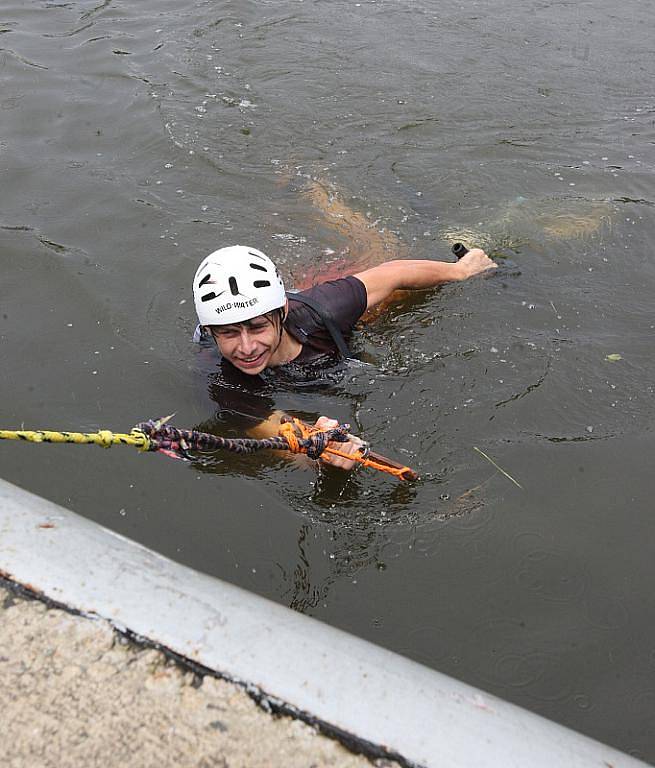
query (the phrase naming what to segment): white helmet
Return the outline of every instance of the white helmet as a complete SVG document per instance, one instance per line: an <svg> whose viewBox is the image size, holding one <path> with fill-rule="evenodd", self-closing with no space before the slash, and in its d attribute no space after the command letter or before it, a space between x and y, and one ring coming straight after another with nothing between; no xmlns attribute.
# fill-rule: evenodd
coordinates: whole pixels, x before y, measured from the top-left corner
<svg viewBox="0 0 655 768"><path fill-rule="evenodd" d="M271 260L262 252L253 248L237 245L219 249L205 258L197 269L193 283L194 302L200 325L224 325L243 322L284 306L286 302L285 290L277 269Z"/></svg>

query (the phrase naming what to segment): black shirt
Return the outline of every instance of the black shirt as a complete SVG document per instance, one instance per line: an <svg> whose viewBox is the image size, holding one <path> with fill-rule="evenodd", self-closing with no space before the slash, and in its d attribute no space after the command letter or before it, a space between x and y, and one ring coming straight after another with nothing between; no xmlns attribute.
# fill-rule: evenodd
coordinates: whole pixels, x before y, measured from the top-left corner
<svg viewBox="0 0 655 768"><path fill-rule="evenodd" d="M367 304L367 295L365 285L354 275L324 282L298 293L302 296L307 296L327 311L347 341L356 323L366 310ZM313 309L297 301L290 294L288 314L284 324L285 329L304 346L299 355L294 359L294 363L302 364L322 355L336 352L336 347L331 335L325 326L321 318Z"/></svg>
<svg viewBox="0 0 655 768"><path fill-rule="evenodd" d="M246 375L223 358L219 360L217 368L209 377L209 392L212 399L219 405L221 414L231 413L264 419L275 406L273 395L288 386L295 392L299 386L318 385L331 380L337 350L331 335L318 314L306 305L294 300L292 294L289 298L289 310L284 325L286 330L303 345L300 354L288 364L266 370L257 376ZM308 296L330 313L334 322L347 340L350 336L355 325L367 308L367 295L365 285L353 275L344 278L323 282L298 294ZM291 407L291 405L277 403L277 407ZM214 348L209 336L205 341Z"/></svg>

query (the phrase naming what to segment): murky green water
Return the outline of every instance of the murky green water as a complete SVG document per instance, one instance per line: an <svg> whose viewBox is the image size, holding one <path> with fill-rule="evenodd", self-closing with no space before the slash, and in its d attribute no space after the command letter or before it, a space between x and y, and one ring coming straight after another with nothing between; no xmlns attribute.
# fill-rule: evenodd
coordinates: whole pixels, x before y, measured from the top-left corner
<svg viewBox="0 0 655 768"><path fill-rule="evenodd" d="M176 411L175 423L239 435L246 421L218 410L211 375L216 360L189 342L194 323L189 283L199 259L219 245L243 242L266 250L297 285L335 261L359 264L358 248L310 193L315 181L413 257L447 257L451 240L467 236L503 257L498 275L411 298L361 331L354 346L365 364L306 388L283 381L260 396L259 405L350 421L378 449L417 467L423 479L411 487L362 471L344 479L266 454L244 459L221 454L195 466L119 448L0 444L1 475L174 558L379 643L655 763L655 605L653 601L653 353L655 108L652 45L653 9L641 0L580 2L281 1L183 3L178 0L22 3L5 1L0 8L0 280L1 427L128 431L135 422ZM473 448L479 448L522 485L520 490Z"/></svg>

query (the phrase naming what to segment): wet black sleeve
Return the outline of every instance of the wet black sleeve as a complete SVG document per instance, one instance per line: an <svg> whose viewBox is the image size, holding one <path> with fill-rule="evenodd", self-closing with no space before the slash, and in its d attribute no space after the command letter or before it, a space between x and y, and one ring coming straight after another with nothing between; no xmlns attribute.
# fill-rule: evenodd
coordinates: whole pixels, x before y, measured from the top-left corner
<svg viewBox="0 0 655 768"><path fill-rule="evenodd" d="M355 325L365 311L367 304L367 295L365 286L359 279L353 276L327 281L300 293L307 296L327 310L346 339L350 336ZM289 296L289 313L285 326L288 331L304 345L308 345L319 351L328 351L334 348L334 343L321 318L313 309L294 301L292 296Z"/></svg>

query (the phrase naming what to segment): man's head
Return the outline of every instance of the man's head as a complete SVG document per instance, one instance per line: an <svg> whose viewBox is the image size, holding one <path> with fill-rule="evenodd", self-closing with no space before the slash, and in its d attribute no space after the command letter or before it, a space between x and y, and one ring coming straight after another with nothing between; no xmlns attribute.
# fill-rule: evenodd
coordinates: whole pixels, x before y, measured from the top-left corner
<svg viewBox="0 0 655 768"><path fill-rule="evenodd" d="M208 328L222 355L226 359L243 372L253 375L259 374L268 366L273 356L281 343L285 310L281 308L240 323L225 325L215 325Z"/></svg>
<svg viewBox="0 0 655 768"><path fill-rule="evenodd" d="M230 246L216 251L205 258L198 268L193 283L194 302L200 324L208 328L224 357L242 371L254 375L264 370L280 343L283 329L282 325L286 308L286 297L283 284L276 267L266 255L255 249L242 246Z"/></svg>

